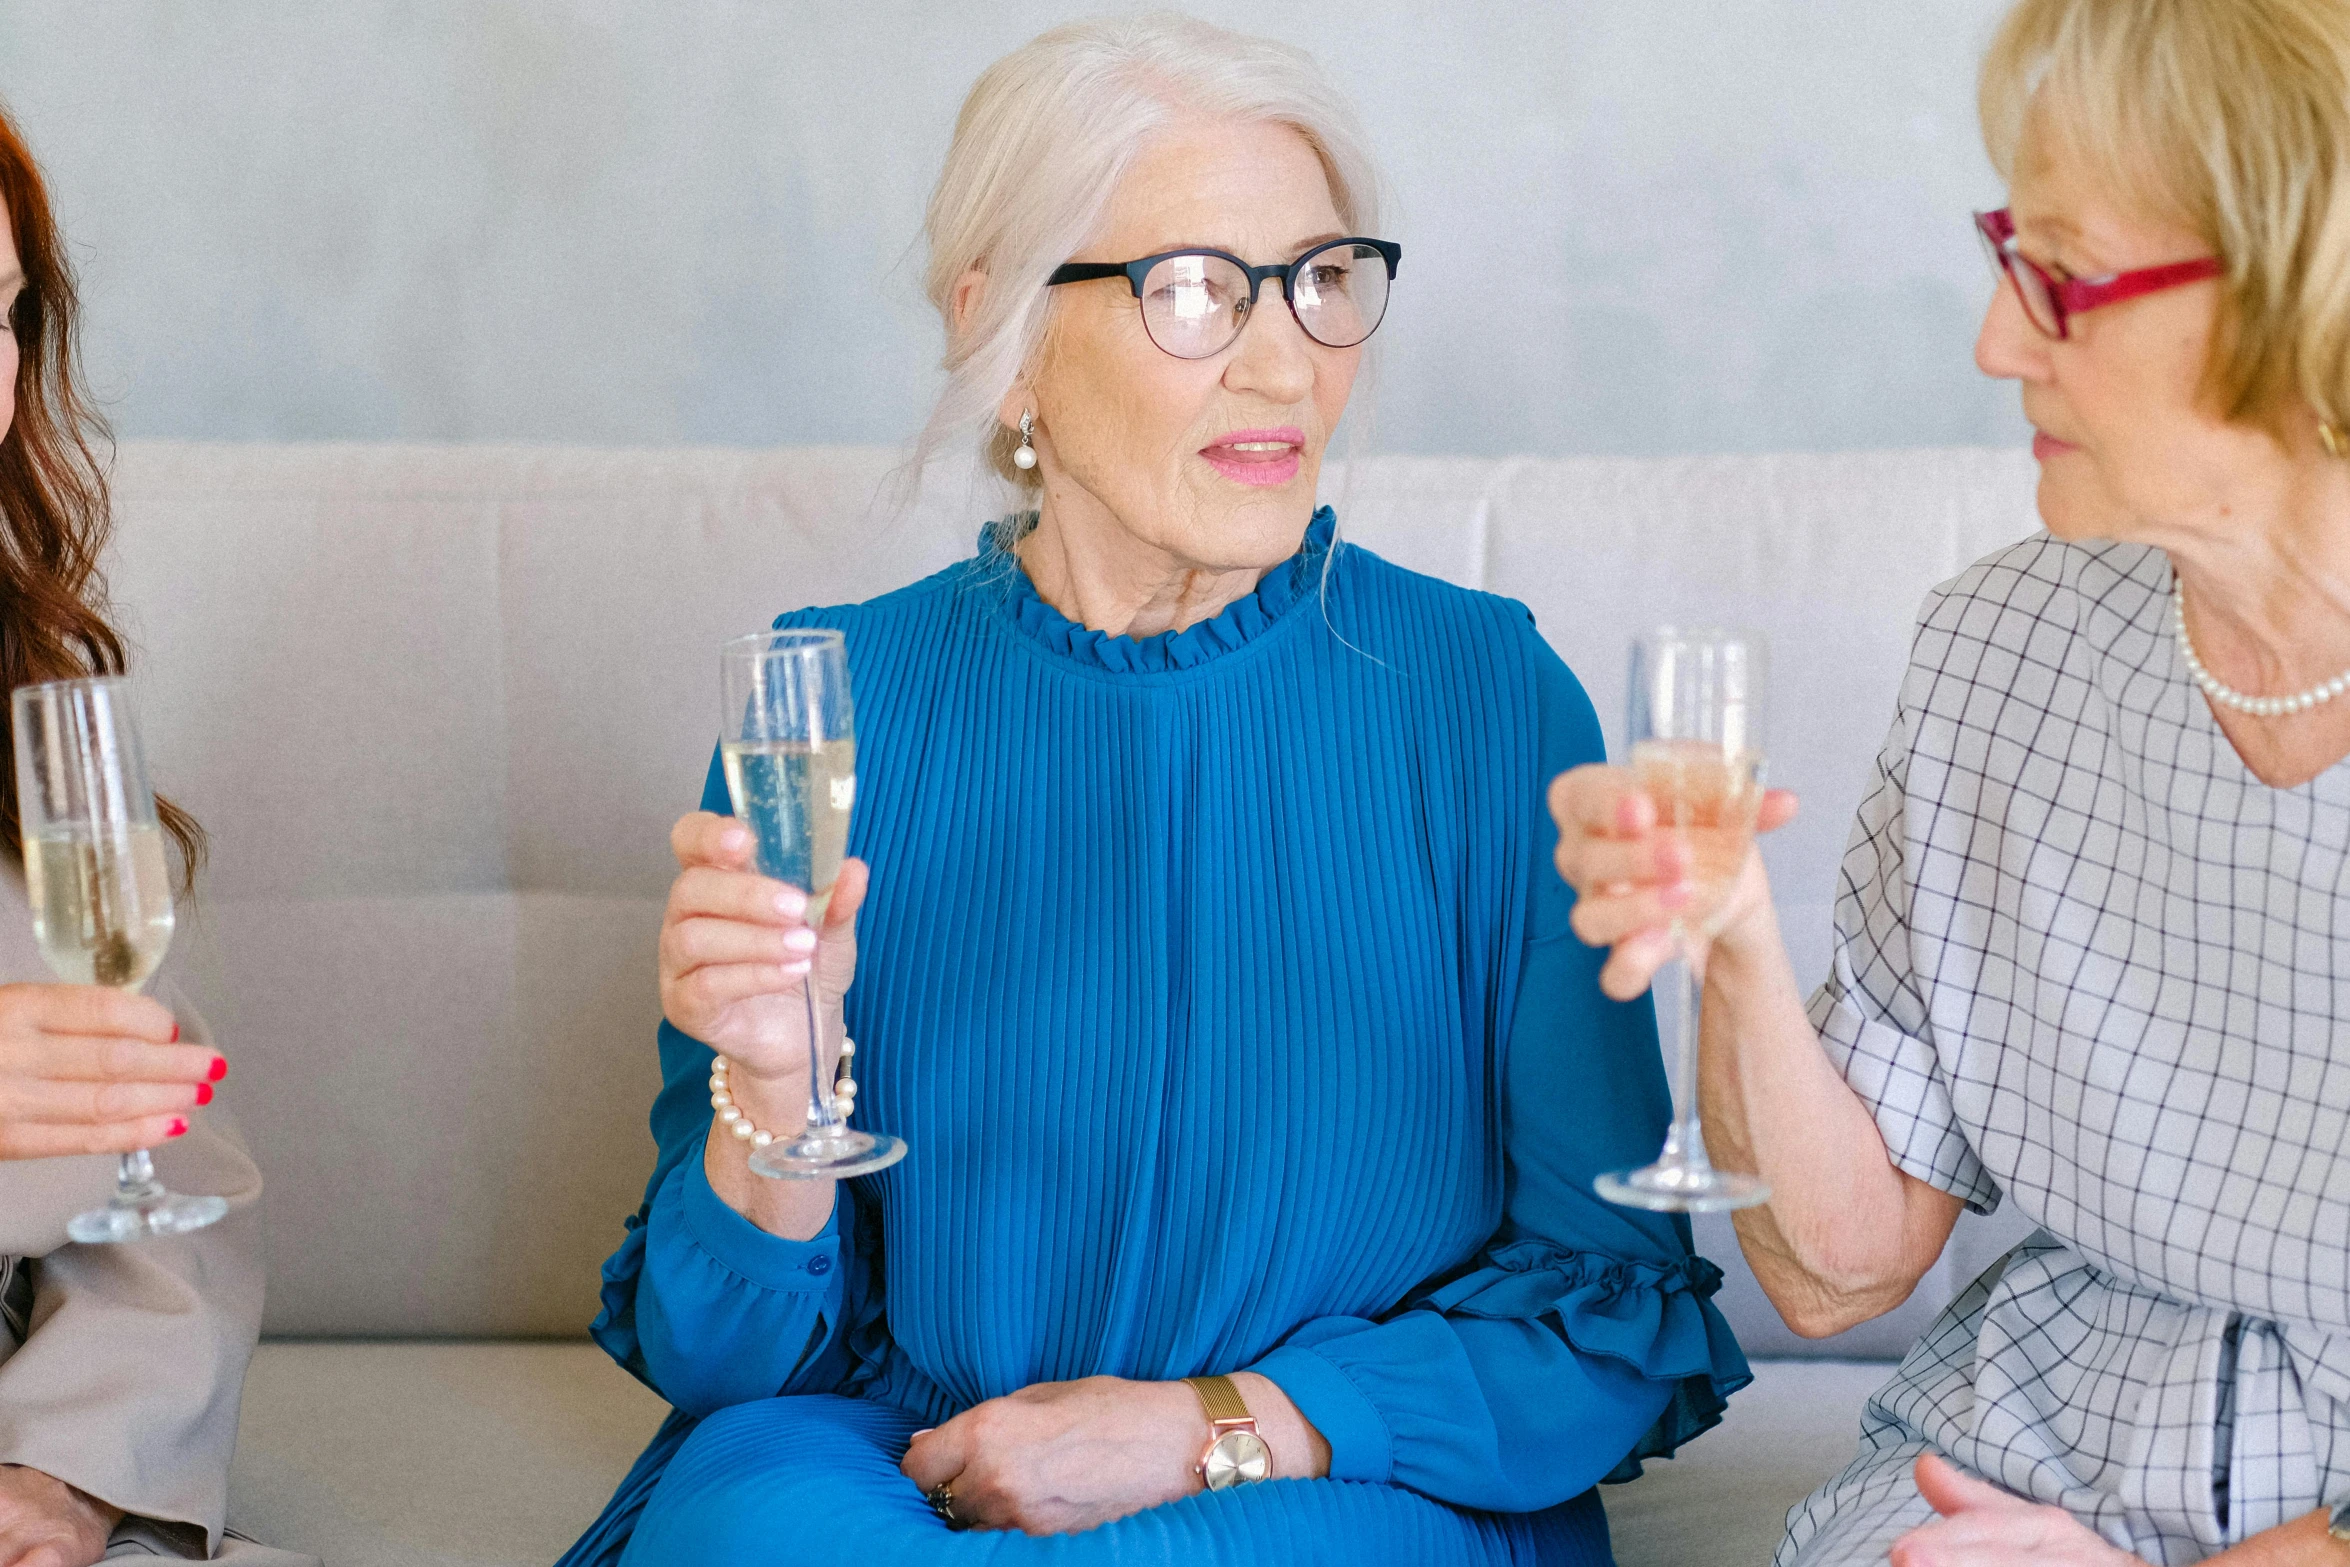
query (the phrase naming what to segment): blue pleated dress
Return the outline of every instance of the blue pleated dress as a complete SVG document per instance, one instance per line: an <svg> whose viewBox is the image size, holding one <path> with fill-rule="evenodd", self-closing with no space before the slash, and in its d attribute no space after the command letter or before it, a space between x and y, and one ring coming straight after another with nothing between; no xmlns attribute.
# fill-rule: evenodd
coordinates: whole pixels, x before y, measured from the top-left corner
<svg viewBox="0 0 2350 1567"><path fill-rule="evenodd" d="M1085 631L1044 603L1010 558L994 550L871 603L780 618L846 632L859 721L859 787L849 847L873 867L846 1026L858 1045L859 1123L909 1140L903 1163L844 1186L831 1225L807 1243L767 1235L716 1200L703 1173L709 1049L664 1025L655 1175L606 1273L596 1338L676 1410L565 1567L974 1562L1582 1567L1611 1560L1596 1488L1709 1427L1748 1373L1682 1223L1600 1203L1591 1177L1654 1156L1669 1113L1650 1007L1605 1000L1552 865L1545 782L1604 750L1588 699L1519 604L1410 573L1334 538L1325 509L1296 556L1212 621L1141 641ZM1330 1442L1331 1477L1197 1495L1075 1536L948 1532L896 1468L912 1431L1029 1384L1102 1374L1153 1380L1244 1369L1278 1383ZM729 808L714 767L703 805Z"/></svg>

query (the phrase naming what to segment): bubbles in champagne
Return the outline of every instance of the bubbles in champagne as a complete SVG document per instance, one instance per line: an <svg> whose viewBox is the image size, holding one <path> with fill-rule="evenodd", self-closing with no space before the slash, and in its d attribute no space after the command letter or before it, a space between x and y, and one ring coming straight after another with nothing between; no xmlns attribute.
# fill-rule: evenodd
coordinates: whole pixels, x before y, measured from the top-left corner
<svg viewBox="0 0 2350 1567"><path fill-rule="evenodd" d="M720 750L735 815L753 830L757 842L756 867L761 873L810 893L810 923L820 922L844 855L855 789L855 748L853 739L810 744L804 741L727 742Z"/></svg>
<svg viewBox="0 0 2350 1567"><path fill-rule="evenodd" d="M53 972L68 983L134 988L143 983L163 959L174 930L168 862L160 827L151 824L130 827L117 835L95 836L86 831L34 835L26 841L25 869L37 944Z"/></svg>

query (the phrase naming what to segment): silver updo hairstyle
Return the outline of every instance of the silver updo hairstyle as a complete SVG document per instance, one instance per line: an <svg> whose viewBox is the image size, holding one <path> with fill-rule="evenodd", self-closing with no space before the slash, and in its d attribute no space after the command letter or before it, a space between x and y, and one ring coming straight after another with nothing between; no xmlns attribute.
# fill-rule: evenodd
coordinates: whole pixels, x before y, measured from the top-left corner
<svg viewBox="0 0 2350 1567"><path fill-rule="evenodd" d="M947 326L946 385L917 444L915 471L966 432L977 435L988 468L1029 498L1042 482L1010 461L1020 437L997 419L998 406L1043 344L1051 311L1046 277L1083 247L1103 222L1116 187L1147 137L1183 113L1291 126L1314 148L1328 175L1333 203L1349 233L1376 233L1379 181L1359 118L1308 54L1299 49L1169 13L1086 20L1054 28L987 68L968 94L928 210L926 292ZM953 319L954 286L971 269L989 279L960 334Z"/></svg>

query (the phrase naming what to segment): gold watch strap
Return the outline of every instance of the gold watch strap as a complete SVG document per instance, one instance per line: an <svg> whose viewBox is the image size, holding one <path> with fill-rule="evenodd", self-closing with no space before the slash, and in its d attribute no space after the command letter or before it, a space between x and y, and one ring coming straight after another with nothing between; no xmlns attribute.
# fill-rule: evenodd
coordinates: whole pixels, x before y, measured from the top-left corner
<svg viewBox="0 0 2350 1567"><path fill-rule="evenodd" d="M1227 1376L1215 1375L1183 1379L1199 1399L1211 1425L1218 1432L1229 1426L1244 1426L1254 1429L1254 1419L1235 1383Z"/></svg>

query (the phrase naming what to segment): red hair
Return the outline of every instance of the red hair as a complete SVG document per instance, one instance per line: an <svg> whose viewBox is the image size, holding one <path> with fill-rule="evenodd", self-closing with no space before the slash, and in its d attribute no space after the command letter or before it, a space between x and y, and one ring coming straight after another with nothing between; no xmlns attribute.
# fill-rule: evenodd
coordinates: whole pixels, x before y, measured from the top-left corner
<svg viewBox="0 0 2350 1567"><path fill-rule="evenodd" d="M25 282L6 323L19 347L14 419L0 445L0 690L48 680L124 673L127 651L110 619L101 559L112 528L102 451L112 452L109 431L89 401L76 367L78 302L73 275L38 167L5 109L0 107L0 194ZM179 849L185 887L203 858L205 837L193 818L170 802L158 799L161 823ZM13 768L0 763L0 852L20 853L21 819ZM10 744L10 711L0 703L0 750Z"/></svg>

